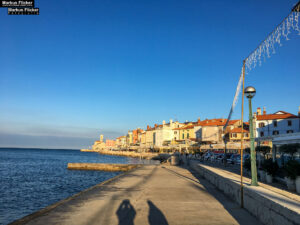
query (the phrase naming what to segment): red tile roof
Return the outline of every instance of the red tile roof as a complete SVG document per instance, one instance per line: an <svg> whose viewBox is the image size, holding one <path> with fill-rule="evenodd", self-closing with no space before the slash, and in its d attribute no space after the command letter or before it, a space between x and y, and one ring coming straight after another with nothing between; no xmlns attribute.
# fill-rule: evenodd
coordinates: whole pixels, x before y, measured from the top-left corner
<svg viewBox="0 0 300 225"><path fill-rule="evenodd" d="M228 125L232 125L241 120L230 120L228 124ZM226 120L227 122L227 119Z"/></svg>
<svg viewBox="0 0 300 225"><path fill-rule="evenodd" d="M259 115L256 116L257 120L267 120L284 119L295 118L299 118L299 117L290 113L283 111L279 111L273 114Z"/></svg>
<svg viewBox="0 0 300 225"><path fill-rule="evenodd" d="M186 126L180 127L182 128L176 128L172 130L175 130L190 129L196 126L224 126L226 123L227 119L217 118L219 119L208 119L198 122L189 122L193 124L192 125ZM230 120L228 125L232 125L239 121L240 120Z"/></svg>
<svg viewBox="0 0 300 225"><path fill-rule="evenodd" d="M225 126L225 125L227 121L227 119L222 119L222 118L220 119L209 119L209 120L207 119L203 121L202 121L195 126ZM241 120L230 120L228 123L228 125L233 125L239 121Z"/></svg>
<svg viewBox="0 0 300 225"><path fill-rule="evenodd" d="M194 128L194 125L189 125L185 127L183 128L185 129L190 129Z"/></svg>
<svg viewBox="0 0 300 225"><path fill-rule="evenodd" d="M198 126L223 126L225 125L227 120L225 119L207 119L203 121L199 121L201 122L196 125Z"/></svg>

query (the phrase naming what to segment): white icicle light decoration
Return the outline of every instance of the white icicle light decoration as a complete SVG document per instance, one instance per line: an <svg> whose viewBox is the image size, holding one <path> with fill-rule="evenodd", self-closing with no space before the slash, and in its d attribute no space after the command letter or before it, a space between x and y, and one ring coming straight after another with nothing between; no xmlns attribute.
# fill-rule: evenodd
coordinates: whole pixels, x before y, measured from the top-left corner
<svg viewBox="0 0 300 225"><path fill-rule="evenodd" d="M299 36L300 34L299 23L299 12L291 12L273 32L248 56L249 57L245 60L246 72L247 73L257 66L257 64L261 65L262 61L262 57L265 61L266 57L270 58L271 54L275 54L275 46L276 42L279 46L283 45L281 44L282 38L288 40L289 40L289 34L293 31L297 31Z"/></svg>
<svg viewBox="0 0 300 225"><path fill-rule="evenodd" d="M239 80L236 90L233 102L228 116L227 121L224 127L222 128L225 130L230 120L235 107L238 101L238 98L241 91L243 78L243 66L242 69Z"/></svg>
<svg viewBox="0 0 300 225"><path fill-rule="evenodd" d="M270 58L271 53L275 54L275 43L279 44L281 47L281 38L283 37L288 40L288 36L291 32L291 30L297 31L300 36L299 22L300 6L300 0L293 9L292 11L275 29L252 53L245 59L245 73L248 73L251 69L256 67L258 62L260 66L262 62L262 56L265 60L266 56ZM242 70L233 101L228 117L227 121L223 129L225 130L231 117L238 100L239 94L241 91L243 71L243 67Z"/></svg>

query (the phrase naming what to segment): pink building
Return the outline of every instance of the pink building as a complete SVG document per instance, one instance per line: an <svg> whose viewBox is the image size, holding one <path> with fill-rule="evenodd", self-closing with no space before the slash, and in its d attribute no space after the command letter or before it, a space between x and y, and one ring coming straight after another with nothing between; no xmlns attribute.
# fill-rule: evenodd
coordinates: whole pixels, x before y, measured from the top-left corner
<svg viewBox="0 0 300 225"><path fill-rule="evenodd" d="M114 147L115 145L115 140L106 140L106 144L105 142L106 147Z"/></svg>

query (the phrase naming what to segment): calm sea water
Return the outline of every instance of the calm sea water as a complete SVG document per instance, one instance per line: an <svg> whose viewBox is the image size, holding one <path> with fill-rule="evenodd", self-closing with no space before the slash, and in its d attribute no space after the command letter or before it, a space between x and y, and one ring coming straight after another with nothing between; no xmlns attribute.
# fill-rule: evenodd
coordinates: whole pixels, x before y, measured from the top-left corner
<svg viewBox="0 0 300 225"><path fill-rule="evenodd" d="M36 211L58 201L66 198L87 188L120 174L119 172L83 171L71 170L67 170L67 163L72 162L117 163L127 164L128 163L140 163L139 159L134 159L125 157L102 155L95 153L88 153L75 150L25 149L8 149L0 148L0 224L6 224Z"/></svg>

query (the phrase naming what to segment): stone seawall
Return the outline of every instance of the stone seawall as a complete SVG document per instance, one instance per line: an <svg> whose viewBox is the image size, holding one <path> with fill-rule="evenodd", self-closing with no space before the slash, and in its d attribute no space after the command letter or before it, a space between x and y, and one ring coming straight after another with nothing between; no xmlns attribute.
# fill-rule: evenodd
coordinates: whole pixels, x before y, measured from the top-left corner
<svg viewBox="0 0 300 225"><path fill-rule="evenodd" d="M250 179L245 178L244 191L244 208L257 218L264 224L281 225L293 225L300 224L300 201L295 200L295 198L288 198L289 192L285 196L280 194L280 190L277 192L272 191L273 187L269 189L263 187L264 185L256 187L250 186ZM240 196L241 191L238 176L234 175L230 172L203 165L196 161L191 161L190 164L191 168L197 172L229 197L240 204L241 199ZM294 195L291 192L290 195Z"/></svg>
<svg viewBox="0 0 300 225"><path fill-rule="evenodd" d="M96 170L113 172L120 171L125 172L123 171L128 171L135 168L139 167L141 165L136 164L132 165L128 164L111 164L93 163L68 163L68 164L67 168L71 170Z"/></svg>

